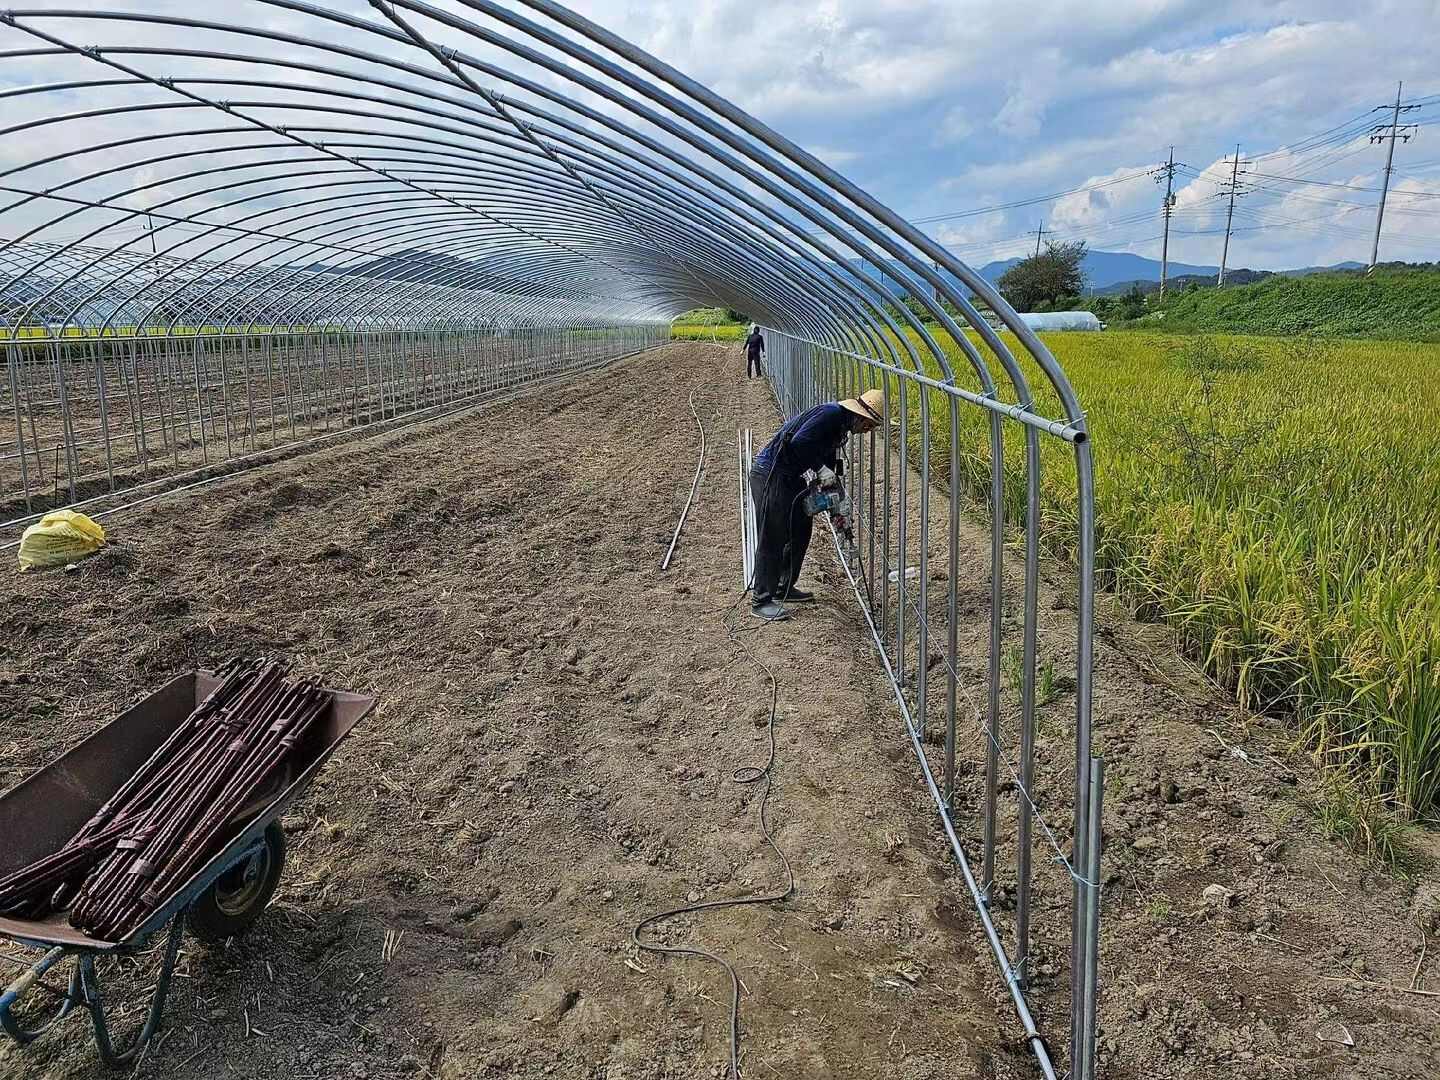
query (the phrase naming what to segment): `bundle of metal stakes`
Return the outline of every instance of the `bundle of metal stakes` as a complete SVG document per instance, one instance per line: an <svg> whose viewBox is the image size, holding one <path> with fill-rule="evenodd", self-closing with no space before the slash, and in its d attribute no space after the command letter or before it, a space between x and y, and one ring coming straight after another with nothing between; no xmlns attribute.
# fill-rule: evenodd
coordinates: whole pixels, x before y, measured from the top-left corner
<svg viewBox="0 0 1440 1080"><path fill-rule="evenodd" d="M234 660L219 671L220 684L59 851L0 879L0 915L34 919L68 908L71 925L94 937L115 942L143 924L243 824L237 816L277 790L288 760L307 733L329 711L333 696L312 680L290 681L283 663L261 658Z"/></svg>

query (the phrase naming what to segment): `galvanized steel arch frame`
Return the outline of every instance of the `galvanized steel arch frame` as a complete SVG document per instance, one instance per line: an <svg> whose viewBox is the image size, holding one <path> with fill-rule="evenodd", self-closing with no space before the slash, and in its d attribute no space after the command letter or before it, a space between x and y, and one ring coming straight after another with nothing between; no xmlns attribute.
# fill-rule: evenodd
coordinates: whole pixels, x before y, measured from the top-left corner
<svg viewBox="0 0 1440 1080"><path fill-rule="evenodd" d="M285 354L285 398L327 378L331 340L344 346L338 373L361 421L360 359L371 391L371 361L405 368L394 387L378 378L379 406L443 362L446 401L538 372L531 334L567 350L574 330L633 344L650 341L671 316L698 303L742 307L767 327L785 370L772 373L782 407L801 408L820 395L880 384L897 404L904 447L912 401L920 426L921 581L915 615L921 657L926 653L931 408L948 410L953 454L963 406L984 409L990 438L991 615L984 856L977 896L1003 975L1045 1073L1053 1067L1024 999L1030 867L1030 746L1022 745L1017 940L1012 960L985 909L994 879L1007 423L1022 426L1025 474L1022 744L1034 738L1041 438L1062 440L1073 455L1076 480L1077 643L1071 1052L1079 1076L1093 1069L1096 892L1089 867L1098 859L1090 734L1094 517L1092 452L1085 415L1059 363L990 285L939 245L819 160L690 78L552 0L454 0L464 15L417 0L372 0L369 18L298 0L252 0L213 20L147 12L28 8L0 14L0 22L41 43L0 51L0 65L73 61L68 77L0 90L0 102L84 101L79 108L40 111L0 135L53 134L61 146L1 172L0 271L9 266L8 365L21 471L42 440L21 435L19 373L33 359L66 403L67 357L84 354L93 364L111 486L115 481L104 395L106 378L126 380L137 447L145 442L141 359L163 351L163 365L144 370L158 395L181 351L192 358L195 410L183 423L219 431L201 367L213 353L221 365L227 450L232 419L225 360ZM892 605L882 577L876 644L895 655L902 709L910 607L903 573ZM959 475L950 469L950 652L954 653ZM903 268L894 278L931 316L919 320L888 281L857 275L852 261ZM909 468L895 462L900 555L907 543ZM95 141L78 137L91 122L144 124L145 133ZM952 668L946 702L947 772L954 755L956 679ZM916 728L926 723L928 663L916 668ZM203 32L218 42L134 42L171 31ZM78 44L74 26L119 35L114 47ZM222 72L156 73L153 64L221 64ZM1045 416L1030 385L1034 373L1060 410ZM259 21L269 11L303 23L313 36ZM891 454L886 450L884 539L889 554ZM72 457L74 422L67 412L62 439ZM54 236L75 223L90 230L77 239ZM60 304L59 325L32 325ZM149 236L125 232L148 214ZM929 326L947 335L961 371ZM220 111L228 122L187 122ZM215 98L237 87L243 100ZM971 297L995 314L993 327Z"/></svg>

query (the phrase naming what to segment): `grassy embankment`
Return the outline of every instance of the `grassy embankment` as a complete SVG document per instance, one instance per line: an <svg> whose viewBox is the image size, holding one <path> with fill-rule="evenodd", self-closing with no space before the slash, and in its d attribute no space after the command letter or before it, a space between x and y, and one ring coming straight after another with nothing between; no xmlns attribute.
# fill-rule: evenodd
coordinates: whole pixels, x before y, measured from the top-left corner
<svg viewBox="0 0 1440 1080"><path fill-rule="evenodd" d="M1298 278L1274 277L1249 285L1221 289L1201 288L1171 292L1162 307L1128 324L1135 327L1180 332L1335 336L1440 341L1440 272L1432 270L1381 270L1369 276L1359 272L1316 274Z"/></svg>

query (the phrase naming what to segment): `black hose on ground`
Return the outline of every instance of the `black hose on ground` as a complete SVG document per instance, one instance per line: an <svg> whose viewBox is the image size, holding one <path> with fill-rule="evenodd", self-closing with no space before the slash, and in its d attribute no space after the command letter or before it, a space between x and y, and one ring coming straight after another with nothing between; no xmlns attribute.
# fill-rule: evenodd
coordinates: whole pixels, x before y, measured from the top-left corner
<svg viewBox="0 0 1440 1080"><path fill-rule="evenodd" d="M761 783L759 821L764 840L780 862L784 873L784 889L779 891L684 905L648 916L633 928L632 940L639 949L658 954L699 957L722 967L729 977L731 984L730 1023L730 1077L739 1080L739 1014L740 980L734 964L715 953L693 946L670 946L643 939L641 933L657 923L685 914L783 901L791 898L795 889L795 876L789 861L774 840L767 817L768 802L772 787L772 771L776 756L775 728L778 696L778 682L772 669L759 658L740 634L757 631L759 626L739 630L730 621L742 593L723 619L730 641L740 645L769 679L771 691L768 724L768 754L763 766L742 766L732 773L731 782L745 785Z"/></svg>
<svg viewBox="0 0 1440 1080"><path fill-rule="evenodd" d="M740 1080L739 1053L739 1002L741 985L737 971L731 962L715 953L693 946L669 946L645 940L641 936L646 929L660 922L686 914L784 901L794 895L795 877L789 861L774 840L767 817L768 802L772 787L772 771L776 756L775 728L778 698L778 681L773 670L760 659L741 635L758 631L760 626L737 628L732 622L736 609L755 584L753 576L721 618L729 641L740 646L755 664L764 672L770 683L770 705L767 725L768 753L763 766L742 766L732 772L731 782L743 785L762 783L759 811L759 821L764 841L779 860L784 871L785 885L783 891L689 904L649 915L632 929L632 941L639 949L656 954L700 957L723 968L731 981L730 1028L730 1080ZM780 453L776 453L768 472L762 497L761 516L757 525L757 539L763 532L770 488Z"/></svg>

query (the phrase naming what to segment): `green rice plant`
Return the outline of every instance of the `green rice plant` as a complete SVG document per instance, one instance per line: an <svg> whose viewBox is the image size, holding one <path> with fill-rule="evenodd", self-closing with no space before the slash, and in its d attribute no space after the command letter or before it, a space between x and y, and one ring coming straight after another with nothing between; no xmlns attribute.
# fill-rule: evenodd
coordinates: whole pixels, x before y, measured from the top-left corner
<svg viewBox="0 0 1440 1080"><path fill-rule="evenodd" d="M1039 664L1037 672L1036 689L1036 702L1038 706L1044 706L1055 700L1059 691L1059 684L1056 677L1053 660L1046 659Z"/></svg>
<svg viewBox="0 0 1440 1080"><path fill-rule="evenodd" d="M671 340L736 341L743 339L748 331L748 327L741 325L699 325L673 324L671 328Z"/></svg>
<svg viewBox="0 0 1440 1080"><path fill-rule="evenodd" d="M1146 915L1153 922L1163 925L1168 923L1173 913L1173 906L1168 897L1160 896L1150 900L1146 907Z"/></svg>
<svg viewBox="0 0 1440 1080"><path fill-rule="evenodd" d="M1058 695L1060 688L1056 675L1053 661L1048 659L1037 660L1035 683L1035 702L1038 707L1042 707L1052 702ZM1008 648L1002 658L1002 675L1009 690L1018 697L1023 692L1023 649L1019 645Z"/></svg>

